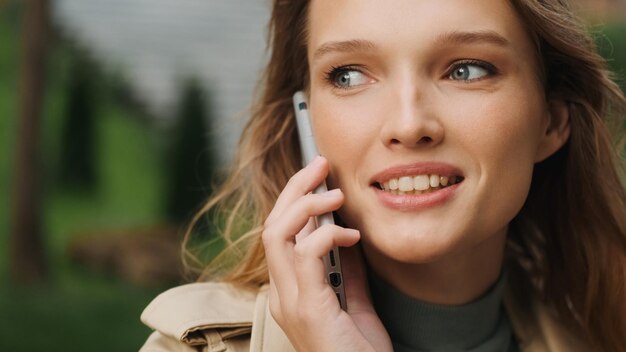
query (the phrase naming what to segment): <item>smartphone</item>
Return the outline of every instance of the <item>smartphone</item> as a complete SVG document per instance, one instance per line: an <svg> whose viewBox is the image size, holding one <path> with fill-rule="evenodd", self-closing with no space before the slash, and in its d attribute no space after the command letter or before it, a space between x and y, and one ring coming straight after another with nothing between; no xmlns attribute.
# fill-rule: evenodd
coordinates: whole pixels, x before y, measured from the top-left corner
<svg viewBox="0 0 626 352"><path fill-rule="evenodd" d="M293 97L293 102L302 156L303 167L309 164L319 153L311 126L306 97L302 91L297 91ZM327 281L335 293L342 309L347 310L344 286L338 247L333 247L328 254L323 257L323 261L326 269ZM315 222L317 227L327 224L334 224L333 214L330 212L316 217ZM312 193L322 193L327 192L326 182L324 180Z"/></svg>

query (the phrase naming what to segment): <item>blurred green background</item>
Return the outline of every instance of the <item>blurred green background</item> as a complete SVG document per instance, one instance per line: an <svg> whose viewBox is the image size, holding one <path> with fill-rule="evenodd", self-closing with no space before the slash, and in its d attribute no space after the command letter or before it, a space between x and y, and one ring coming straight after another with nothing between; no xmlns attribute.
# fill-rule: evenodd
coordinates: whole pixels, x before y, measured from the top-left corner
<svg viewBox="0 0 626 352"><path fill-rule="evenodd" d="M41 133L38 177L41 185L41 231L45 252L46 277L40 282L15 283L9 274L10 228L19 109L19 88L24 8L18 1L0 4L0 195L0 284L0 351L136 351L150 334L150 329L141 324L139 317L143 309L159 292L186 281L179 253L184 224L210 191L212 159L209 137L210 104L205 92L192 76L181 87L180 96L172 123L164 127L134 95L124 75L103 71L99 62L83 45L61 35L52 24L49 30Z"/></svg>
<svg viewBox="0 0 626 352"><path fill-rule="evenodd" d="M140 99L134 95L123 74L103 70L98 57L93 57L86 45L51 30L46 63L44 107L41 119L40 174L42 213L41 223L47 273L42 282L16 283L9 274L10 228L11 204L19 110L19 89L23 8L18 2L0 2L0 195L0 283L0 351L83 351L136 351L151 332L139 322L140 313L155 295L167 288L185 282L179 255L179 245L185 221L202 200L210 193L210 184L217 167L210 138L212 101L193 76L181 86L173 123L166 127L159 125ZM626 22L610 21L606 24L594 26L601 51L609 60L623 88L626 65Z"/></svg>

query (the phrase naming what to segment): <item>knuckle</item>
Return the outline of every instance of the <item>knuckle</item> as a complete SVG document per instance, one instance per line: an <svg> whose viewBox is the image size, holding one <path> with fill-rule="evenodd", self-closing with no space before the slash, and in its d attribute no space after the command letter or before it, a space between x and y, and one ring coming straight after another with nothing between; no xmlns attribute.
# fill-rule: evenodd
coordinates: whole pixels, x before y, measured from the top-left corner
<svg viewBox="0 0 626 352"><path fill-rule="evenodd" d="M299 198L293 206L294 210L309 216L313 216L326 209L327 206L323 198L316 194L308 194Z"/></svg>
<svg viewBox="0 0 626 352"><path fill-rule="evenodd" d="M301 212L308 213L310 208L312 204L310 195L307 194L297 199L291 207L299 212Z"/></svg>
<svg viewBox="0 0 626 352"><path fill-rule="evenodd" d="M287 182L285 186L285 189L300 186L302 183L306 173L305 169L301 169L292 176Z"/></svg>
<svg viewBox="0 0 626 352"><path fill-rule="evenodd" d="M309 251L304 243L300 243L295 246L294 247L293 255L294 257L294 261L296 265L304 263L307 260Z"/></svg>
<svg viewBox="0 0 626 352"><path fill-rule="evenodd" d="M317 230L319 234L318 237L321 241L325 243L332 240L339 227L337 225L331 224L325 224L320 227Z"/></svg>
<svg viewBox="0 0 626 352"><path fill-rule="evenodd" d="M266 248L271 245L273 236L272 233L271 227L264 227L264 228L261 235L262 242L264 246Z"/></svg>

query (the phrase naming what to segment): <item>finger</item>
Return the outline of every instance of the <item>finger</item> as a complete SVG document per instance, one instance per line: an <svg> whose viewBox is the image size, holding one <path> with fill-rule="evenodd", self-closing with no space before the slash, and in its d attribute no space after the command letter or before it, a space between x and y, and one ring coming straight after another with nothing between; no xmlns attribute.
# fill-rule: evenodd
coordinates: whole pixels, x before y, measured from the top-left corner
<svg viewBox="0 0 626 352"><path fill-rule="evenodd" d="M328 162L324 157L318 156L304 168L299 171L290 178L287 184L280 194L272 210L268 216L266 223L274 220L298 198L312 191L324 180L328 173Z"/></svg>
<svg viewBox="0 0 626 352"><path fill-rule="evenodd" d="M271 283L270 288L270 293L273 293L276 298L275 303L282 305L284 302L293 301L297 298L297 285L294 279L289 278L295 278L295 271L292 264L293 260L293 252L292 248L285 249L284 253L278 253L278 251L270 251L266 246L266 260ZM293 244L289 245L285 247L289 246L293 247Z"/></svg>
<svg viewBox="0 0 626 352"><path fill-rule="evenodd" d="M325 290L331 299L330 302L339 306L334 293L327 284L325 269L322 257L328 254L331 249L336 246L351 246L358 242L360 235L358 231L353 229L343 228L336 225L324 225L312 233L306 238L294 247L294 263L298 288L298 299L305 302L316 302L320 296L320 292Z"/></svg>
<svg viewBox="0 0 626 352"><path fill-rule="evenodd" d="M316 229L316 220L314 217L310 217L309 220L301 231L296 235L295 240L296 243L302 240L306 237L312 232Z"/></svg>
<svg viewBox="0 0 626 352"><path fill-rule="evenodd" d="M303 238L315 227L311 224L308 228L303 229L307 222L312 222L312 216L319 215L339 208L343 201L343 196L339 190L335 190L322 195L310 194L301 197L281 216L280 221L276 221L264 230L262 237L265 250L268 269L272 274L275 280L279 293L286 292L294 292L295 278L293 271L293 248L296 236Z"/></svg>
<svg viewBox="0 0 626 352"><path fill-rule="evenodd" d="M335 189L321 194L309 194L302 196L292 203L290 207L284 211L280 218L279 222L277 218L268 228L275 239L293 243L295 235L303 230L304 227L311 217L318 216L339 209L343 203L344 199L343 192L339 189Z"/></svg>
<svg viewBox="0 0 626 352"><path fill-rule="evenodd" d="M272 260L273 256L269 259L266 251L266 260L268 267L270 286L269 290L270 308L272 310L272 314L277 322L280 318L280 305L296 299L297 297L297 287L295 279L291 280L286 279L280 280L285 283L281 286L282 292L282 296L280 293L273 275L273 268L280 269L281 267L279 263ZM295 272L292 265L283 266L284 269L280 275L286 278L295 278ZM304 229L296 236L300 235L304 232L310 233L315 229L314 218L310 218ZM291 263L293 262L293 256L287 253L292 253L292 248L295 243L291 243L286 246L291 247L284 252L289 257L285 260ZM278 272L280 270L274 270Z"/></svg>

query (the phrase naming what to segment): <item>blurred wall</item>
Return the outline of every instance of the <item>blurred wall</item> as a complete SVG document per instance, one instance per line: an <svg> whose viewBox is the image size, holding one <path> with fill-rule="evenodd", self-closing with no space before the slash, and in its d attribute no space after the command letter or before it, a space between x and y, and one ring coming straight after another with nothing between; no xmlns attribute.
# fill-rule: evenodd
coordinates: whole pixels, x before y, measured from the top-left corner
<svg viewBox="0 0 626 352"><path fill-rule="evenodd" d="M215 114L217 118L213 132L224 147L220 160L225 161L231 158L235 144L247 115L245 109L248 105L261 68L265 60L265 27L269 17L269 3L265 1L231 0L226 1L186 0L55 0L53 9L55 22L67 36L75 38L89 47L109 70L121 70L127 76L137 95L148 104L148 108L160 119L167 119L172 113L182 80L191 74L200 79L215 103Z"/></svg>
<svg viewBox="0 0 626 352"><path fill-rule="evenodd" d="M221 0L56 0L54 4L54 17L65 33L87 44L98 57L104 58L104 65L113 70L123 70L139 97L147 103L150 110L165 124L172 113L181 78L191 73L199 77L214 100L216 120L213 130L221 146L219 160L223 163L231 159L239 134L248 114L245 109L249 103L262 66L266 59L264 52L267 21L269 17L270 1ZM612 22L626 19L626 0L574 0L575 8L594 23Z"/></svg>

